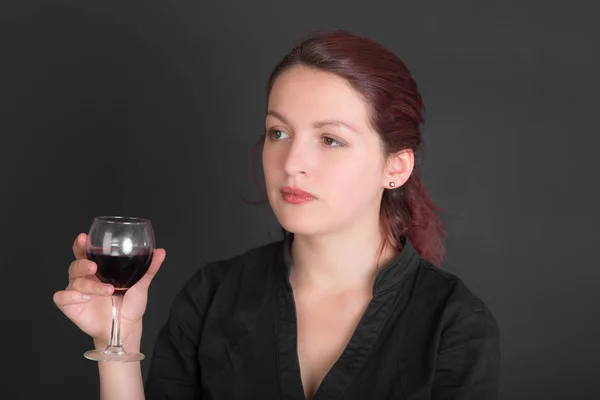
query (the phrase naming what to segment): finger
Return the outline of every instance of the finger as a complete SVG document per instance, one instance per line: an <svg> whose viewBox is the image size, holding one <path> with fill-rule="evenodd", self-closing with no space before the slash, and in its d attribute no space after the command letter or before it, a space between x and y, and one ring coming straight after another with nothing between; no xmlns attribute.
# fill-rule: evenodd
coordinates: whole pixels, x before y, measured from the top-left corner
<svg viewBox="0 0 600 400"><path fill-rule="evenodd" d="M80 233L76 238L73 245L73 253L76 259L85 259L87 258L86 251L86 246L88 238L88 236L84 233Z"/></svg>
<svg viewBox="0 0 600 400"><path fill-rule="evenodd" d="M161 248L154 250L151 265L146 273L135 286L143 289L147 289L166 257L166 251Z"/></svg>
<svg viewBox="0 0 600 400"><path fill-rule="evenodd" d="M93 262L86 259L80 259L72 262L69 267L68 271L68 275L70 280L81 277L89 276L95 274L97 269L97 265Z"/></svg>
<svg viewBox="0 0 600 400"><path fill-rule="evenodd" d="M91 300L91 296L87 295L88 294L81 293L75 290L61 290L63 291L58 291L54 293L53 297L53 301L58 307L62 307L67 305L85 303Z"/></svg>
<svg viewBox="0 0 600 400"><path fill-rule="evenodd" d="M72 281L68 288L82 293L91 295L108 296L113 294L114 288L111 284L106 284L84 277L80 277L73 280Z"/></svg>

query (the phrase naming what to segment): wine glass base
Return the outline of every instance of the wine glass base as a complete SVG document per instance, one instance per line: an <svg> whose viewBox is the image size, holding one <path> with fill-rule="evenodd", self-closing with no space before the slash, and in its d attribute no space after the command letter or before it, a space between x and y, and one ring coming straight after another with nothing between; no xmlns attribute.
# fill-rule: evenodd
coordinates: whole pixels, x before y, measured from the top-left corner
<svg viewBox="0 0 600 400"><path fill-rule="evenodd" d="M106 349L107 350L91 350L84 353L84 357L88 359L93 361L104 362L133 362L142 361L145 357L145 355L141 353L128 353L123 350L117 352Z"/></svg>

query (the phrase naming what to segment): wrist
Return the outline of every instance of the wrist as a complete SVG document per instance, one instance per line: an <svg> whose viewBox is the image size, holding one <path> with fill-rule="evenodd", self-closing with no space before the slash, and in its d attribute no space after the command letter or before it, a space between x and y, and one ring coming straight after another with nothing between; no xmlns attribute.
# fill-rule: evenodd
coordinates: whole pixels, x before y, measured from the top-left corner
<svg viewBox="0 0 600 400"><path fill-rule="evenodd" d="M95 349L99 350L101 349L105 349L108 345L107 341L104 341L93 338L93 341Z"/></svg>
<svg viewBox="0 0 600 400"><path fill-rule="evenodd" d="M128 352L135 353L140 352L141 346L141 340L131 339L122 342L123 348ZM100 350L105 350L108 346L108 340L100 340L94 338L93 341L95 349Z"/></svg>
<svg viewBox="0 0 600 400"><path fill-rule="evenodd" d="M126 327L125 332L120 332L126 334L121 336L121 343L126 352L140 352L143 327L142 319L134 322L127 326ZM110 338L106 337L102 338L92 337L95 348L104 350L105 348L109 346Z"/></svg>

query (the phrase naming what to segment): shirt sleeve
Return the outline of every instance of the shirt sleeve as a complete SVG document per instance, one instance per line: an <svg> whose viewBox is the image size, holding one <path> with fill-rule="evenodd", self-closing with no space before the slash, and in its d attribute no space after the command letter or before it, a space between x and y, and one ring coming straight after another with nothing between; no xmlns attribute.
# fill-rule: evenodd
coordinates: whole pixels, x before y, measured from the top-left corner
<svg viewBox="0 0 600 400"><path fill-rule="evenodd" d="M145 384L145 395L147 400L168 400L175 399L179 400L200 399L202 392L200 382L200 366L198 360L198 348L203 320L215 290L215 284L208 279L205 266L189 280L175 298L170 309L168 320L158 334L151 360L150 367Z"/></svg>
<svg viewBox="0 0 600 400"><path fill-rule="evenodd" d="M489 309L485 308L462 317L453 322L442 334L438 355L432 394L432 400L496 400L498 396L498 386L500 367L499 325Z"/></svg>

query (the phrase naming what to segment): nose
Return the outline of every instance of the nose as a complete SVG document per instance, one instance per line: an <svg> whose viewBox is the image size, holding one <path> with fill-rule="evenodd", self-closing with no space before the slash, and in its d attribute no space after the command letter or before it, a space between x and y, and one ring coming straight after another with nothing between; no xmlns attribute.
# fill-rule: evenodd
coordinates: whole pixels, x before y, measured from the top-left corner
<svg viewBox="0 0 600 400"><path fill-rule="evenodd" d="M291 140L288 149L284 162L284 170L289 176L306 175L312 170L312 166L314 163L314 158L311 151L310 144L297 137Z"/></svg>

